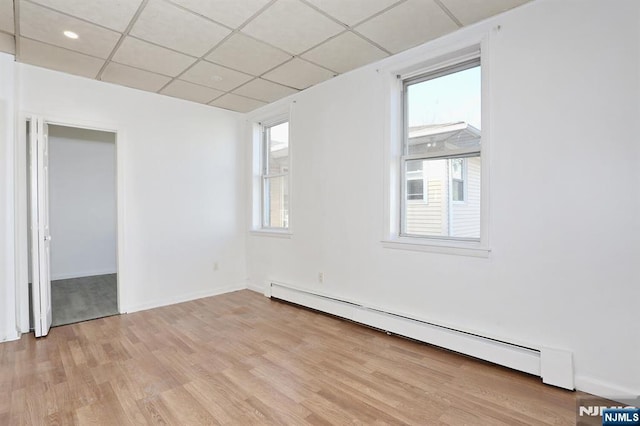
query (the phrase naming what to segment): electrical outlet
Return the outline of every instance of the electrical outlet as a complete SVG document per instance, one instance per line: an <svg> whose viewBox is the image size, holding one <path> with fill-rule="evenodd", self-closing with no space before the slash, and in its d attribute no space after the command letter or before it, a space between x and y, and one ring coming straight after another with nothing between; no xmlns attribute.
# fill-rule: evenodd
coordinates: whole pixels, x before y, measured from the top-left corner
<svg viewBox="0 0 640 426"><path fill-rule="evenodd" d="M323 272L319 272L318 277L318 282L322 284L324 281L324 274Z"/></svg>
<svg viewBox="0 0 640 426"><path fill-rule="evenodd" d="M215 272L216 271L219 269L219 265L218 262L214 262L213 268Z"/></svg>

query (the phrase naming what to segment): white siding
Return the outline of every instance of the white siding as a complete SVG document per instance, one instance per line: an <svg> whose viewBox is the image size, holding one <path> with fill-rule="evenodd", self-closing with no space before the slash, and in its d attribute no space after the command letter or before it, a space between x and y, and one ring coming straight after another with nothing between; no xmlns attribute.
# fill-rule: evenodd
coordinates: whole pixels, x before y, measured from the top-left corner
<svg viewBox="0 0 640 426"><path fill-rule="evenodd" d="M465 183L466 187L465 198L464 202L452 202L451 236L458 237L479 238L480 234L480 192L481 162L479 157L467 159L466 164L467 169Z"/></svg>

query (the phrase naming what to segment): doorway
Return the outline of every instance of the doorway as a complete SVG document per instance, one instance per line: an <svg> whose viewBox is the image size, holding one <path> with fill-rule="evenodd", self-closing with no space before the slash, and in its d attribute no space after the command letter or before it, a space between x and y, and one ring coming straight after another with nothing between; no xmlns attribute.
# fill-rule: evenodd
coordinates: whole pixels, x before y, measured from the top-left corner
<svg viewBox="0 0 640 426"><path fill-rule="evenodd" d="M68 324L118 314L118 283L116 255L117 238L116 177L116 133L49 123L32 119L27 127L27 157L30 169L27 175L29 230L29 259L30 313L31 323L37 335L47 335L48 327ZM40 246L48 244L44 251Z"/></svg>

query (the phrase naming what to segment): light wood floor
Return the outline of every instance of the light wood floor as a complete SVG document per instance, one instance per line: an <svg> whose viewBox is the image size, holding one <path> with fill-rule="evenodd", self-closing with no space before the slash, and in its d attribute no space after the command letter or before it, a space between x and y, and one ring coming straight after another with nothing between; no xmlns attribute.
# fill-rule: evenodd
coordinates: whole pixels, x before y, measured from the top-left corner
<svg viewBox="0 0 640 426"><path fill-rule="evenodd" d="M37 340L30 334L18 341L0 344L0 425L75 424L165 424L188 425L211 424L420 424L484 424L488 425L545 424L575 424L575 393L543 385L540 379L381 332L267 298L247 290L146 311L53 328L47 338Z"/></svg>

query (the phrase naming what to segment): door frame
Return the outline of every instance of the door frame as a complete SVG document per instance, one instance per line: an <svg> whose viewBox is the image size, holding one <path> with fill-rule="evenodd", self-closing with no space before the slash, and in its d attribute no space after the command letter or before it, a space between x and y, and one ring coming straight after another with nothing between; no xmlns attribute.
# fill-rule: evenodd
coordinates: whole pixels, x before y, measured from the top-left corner
<svg viewBox="0 0 640 426"><path fill-rule="evenodd" d="M123 308L126 304L126 288L125 247L125 211L124 207L125 193L124 155L122 147L125 139L122 126L116 123L97 122L42 114L26 111L21 111L18 118L15 157L15 238L16 316L19 333L26 333L30 332L28 280L29 258L28 250L29 246L27 229L29 222L27 207L27 177L28 171L26 123L37 117L42 118L45 124L108 132L115 134L116 168L116 259L117 285L117 301L118 313L124 313Z"/></svg>

